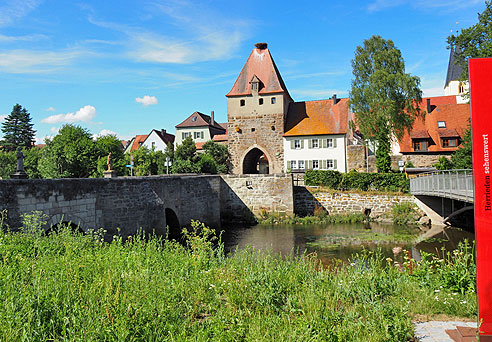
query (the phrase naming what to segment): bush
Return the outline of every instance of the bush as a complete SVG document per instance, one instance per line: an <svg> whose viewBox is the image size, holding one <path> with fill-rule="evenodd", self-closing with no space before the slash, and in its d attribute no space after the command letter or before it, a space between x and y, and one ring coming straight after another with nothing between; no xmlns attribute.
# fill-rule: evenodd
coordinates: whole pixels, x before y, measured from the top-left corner
<svg viewBox="0 0 492 342"><path fill-rule="evenodd" d="M417 224L418 214L416 211L414 204L406 202L395 204L392 208L392 213L393 223L400 225L413 224Z"/></svg>
<svg viewBox="0 0 492 342"><path fill-rule="evenodd" d="M398 173L360 173L354 170L344 174L337 171L325 170L307 170L305 177L305 184L313 186L325 186L335 190L355 190L366 191L371 190L380 191L403 192L409 192L409 183L404 174Z"/></svg>

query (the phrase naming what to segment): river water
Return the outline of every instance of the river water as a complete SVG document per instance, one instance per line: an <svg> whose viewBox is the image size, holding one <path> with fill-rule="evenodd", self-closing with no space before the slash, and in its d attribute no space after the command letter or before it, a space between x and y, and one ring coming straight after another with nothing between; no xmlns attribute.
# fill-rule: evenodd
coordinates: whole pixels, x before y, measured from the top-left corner
<svg viewBox="0 0 492 342"><path fill-rule="evenodd" d="M294 253L301 254L315 252L322 263L327 265L337 259L348 261L354 253L359 253L366 249L373 250L380 249L384 256L403 261L403 250L407 250L416 260L420 259L420 251L442 254L441 248L452 250L457 247L458 242L466 239L471 243L474 239L474 234L457 228L433 229L437 234L424 233L416 227L374 223L368 224L336 224L314 225L260 225L244 228L233 228L225 229L222 238L227 252L233 253L249 246L264 251L268 250L285 256Z"/></svg>

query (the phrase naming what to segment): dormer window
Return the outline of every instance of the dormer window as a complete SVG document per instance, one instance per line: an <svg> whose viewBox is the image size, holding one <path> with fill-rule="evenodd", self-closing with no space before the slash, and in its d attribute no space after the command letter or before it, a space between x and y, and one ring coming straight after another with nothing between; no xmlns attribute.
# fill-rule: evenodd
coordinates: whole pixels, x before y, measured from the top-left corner
<svg viewBox="0 0 492 342"><path fill-rule="evenodd" d="M250 82L251 86L251 93L254 95L258 95L259 89L260 91L260 81L256 75L253 75L253 76Z"/></svg>
<svg viewBox="0 0 492 342"><path fill-rule="evenodd" d="M446 128L446 124L445 121L438 121L438 128Z"/></svg>
<svg viewBox="0 0 492 342"><path fill-rule="evenodd" d="M251 86L252 91L256 91L257 93L258 89L258 82L253 82L252 81Z"/></svg>

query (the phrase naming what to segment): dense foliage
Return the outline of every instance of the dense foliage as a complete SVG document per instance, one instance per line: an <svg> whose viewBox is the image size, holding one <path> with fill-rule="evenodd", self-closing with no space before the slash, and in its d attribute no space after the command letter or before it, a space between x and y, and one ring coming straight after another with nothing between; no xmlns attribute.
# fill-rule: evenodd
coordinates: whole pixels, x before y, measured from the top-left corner
<svg viewBox="0 0 492 342"><path fill-rule="evenodd" d="M446 315L454 317L474 317L476 309L472 250L463 247L442 259L425 256L421 263L409 258L402 265L376 254L353 255L351 263L322 267L314 255L284 258L268 253L258 253L250 248L225 258L222 244L213 243L214 232L195 221L186 233L186 246L152 237L147 240L137 234L124 242L116 237L112 243L104 243L98 235L83 236L65 230L44 237L34 233L39 221L25 216L25 233L0 233L0 291L3 305L0 311L0 341L36 341L59 340L82 341L378 341L411 341L413 337L412 315Z"/></svg>
<svg viewBox="0 0 492 342"><path fill-rule="evenodd" d="M3 139L0 142L0 146L6 150L14 150L19 147L30 148L33 146L35 139L35 133L33 126L32 120L28 111L17 103L13 108L11 114L7 116L2 124Z"/></svg>
<svg viewBox="0 0 492 342"><path fill-rule="evenodd" d="M377 191L408 192L409 190L409 183L404 174L398 173L360 173L354 170L347 173L341 173L337 171L321 170L307 170L305 176L305 184L309 186L325 186L335 190L356 190L365 191L372 190Z"/></svg>
<svg viewBox="0 0 492 342"><path fill-rule="evenodd" d="M194 141L191 137L187 137L182 143L183 144L177 146L173 154L173 158L172 173L209 173L213 174L222 173L227 173L228 171L229 156L227 146L219 144L211 140L207 142L203 145L203 152L197 153Z"/></svg>
<svg viewBox="0 0 492 342"><path fill-rule="evenodd" d="M468 59L473 58L488 57L492 56L492 1L485 1L486 7L484 11L478 14L478 23L468 28L462 29L459 34L449 36L447 41L450 47L457 50L456 58L456 62L462 67L463 71L461 78L463 80L468 80Z"/></svg>
<svg viewBox="0 0 492 342"><path fill-rule="evenodd" d="M354 78L352 82L350 94L350 102L351 108L355 115L355 122L366 139L377 141L379 151L376 155L378 170L382 172L390 172L389 156L391 139L393 135L401 139L405 131L410 129L416 117L421 114L417 104L421 102L422 94L420 87L420 79L405 72L405 65L400 50L396 48L392 40L386 40L379 36L373 36L363 42L363 46L357 46L352 65Z"/></svg>
<svg viewBox="0 0 492 342"><path fill-rule="evenodd" d="M36 147L31 149L23 148L22 150L24 157L24 170L28 175L30 179L41 178L41 175L38 168L38 164L42 154L42 149ZM0 178L4 179L8 179L16 170L17 159L16 155L16 151L0 151Z"/></svg>
<svg viewBox="0 0 492 342"><path fill-rule="evenodd" d="M452 154L451 159L452 168L457 169L473 169L472 151L471 132L471 128L469 124L463 136L461 146Z"/></svg>

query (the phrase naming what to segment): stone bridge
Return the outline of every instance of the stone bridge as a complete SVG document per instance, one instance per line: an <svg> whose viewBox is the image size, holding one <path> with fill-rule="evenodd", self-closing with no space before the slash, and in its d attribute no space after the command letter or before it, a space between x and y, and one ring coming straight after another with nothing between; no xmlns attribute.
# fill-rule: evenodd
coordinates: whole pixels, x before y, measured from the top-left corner
<svg viewBox="0 0 492 342"><path fill-rule="evenodd" d="M84 231L102 228L106 230L108 238L118 233L124 237L135 234L139 229L160 234L166 233L166 225L170 228L169 233L171 237L179 235L181 226L189 226L191 220L199 220L211 227L220 228L222 223L232 223L249 220L261 211L293 213L293 200L292 179L291 175L222 175L169 175L171 176L126 177L103 179L82 179L0 180L0 210L7 209L8 217L6 222L13 230L21 226L21 215L35 211L42 211L47 217L46 230L61 222L70 222Z"/></svg>

